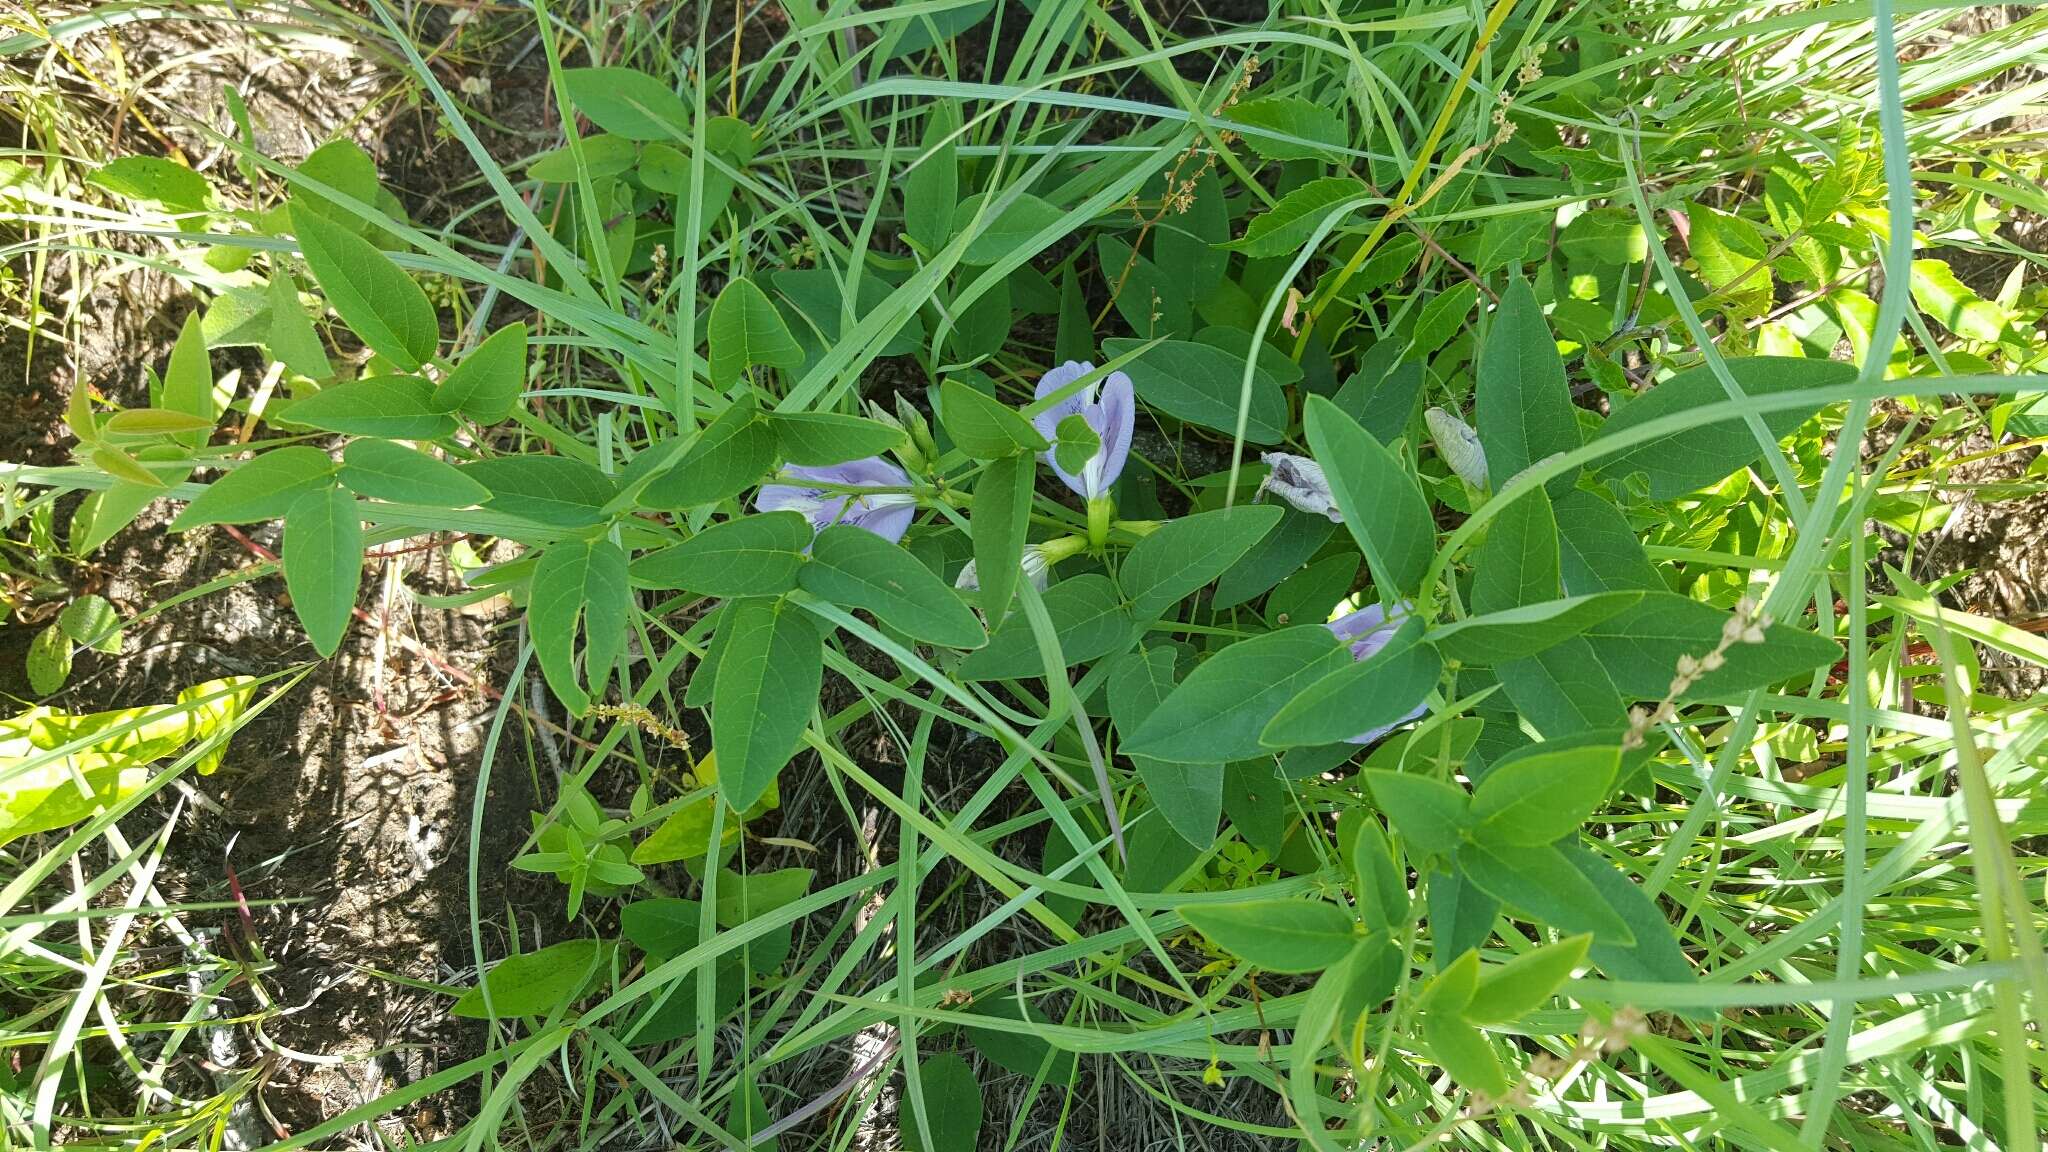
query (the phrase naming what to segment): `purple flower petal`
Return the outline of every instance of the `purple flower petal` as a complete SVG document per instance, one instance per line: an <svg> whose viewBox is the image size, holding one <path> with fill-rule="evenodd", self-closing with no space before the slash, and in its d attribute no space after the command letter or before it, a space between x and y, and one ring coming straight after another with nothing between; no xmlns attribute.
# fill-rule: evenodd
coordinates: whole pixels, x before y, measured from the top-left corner
<svg viewBox="0 0 2048 1152"><path fill-rule="evenodd" d="M800 482L765 484L756 495L755 508L761 512L793 510L805 515L816 532L841 521L870 531L895 543L907 530L916 512L914 497L905 492L849 493L813 486L825 484L850 487L907 488L911 481L901 469L877 456L863 459L827 466L786 465L778 475L780 479Z"/></svg>
<svg viewBox="0 0 2048 1152"><path fill-rule="evenodd" d="M1102 445L1077 474L1062 468L1050 449L1041 456L1064 484L1085 498L1093 499L1106 493L1120 475L1128 456L1135 420L1134 384L1126 374L1117 371L1067 397L1032 418L1033 427L1047 439L1057 441L1059 424L1068 416L1079 414L1098 435ZM1047 372L1036 385L1035 398L1042 399L1096 370L1091 361L1069 361Z"/></svg>

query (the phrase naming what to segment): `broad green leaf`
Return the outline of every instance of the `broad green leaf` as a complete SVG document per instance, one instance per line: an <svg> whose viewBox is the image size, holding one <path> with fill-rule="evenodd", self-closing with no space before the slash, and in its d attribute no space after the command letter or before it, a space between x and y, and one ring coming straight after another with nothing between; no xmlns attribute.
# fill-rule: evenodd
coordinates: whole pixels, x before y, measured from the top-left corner
<svg viewBox="0 0 2048 1152"><path fill-rule="evenodd" d="M434 354L440 335L434 308L424 293L401 268L373 244L315 211L293 210L290 220L309 269L330 305L346 325L374 351L408 371L416 370Z"/></svg>
<svg viewBox="0 0 2048 1152"><path fill-rule="evenodd" d="M147 485L124 479L118 480L109 488L86 496L72 522L70 532L71 547L76 554L83 556L94 553L136 520L143 510L165 493L168 486L183 483L194 466L188 462L178 462L167 477L159 477L148 468L137 467L153 478Z"/></svg>
<svg viewBox="0 0 2048 1152"><path fill-rule="evenodd" d="M267 344L269 351L293 373L315 379L324 379L333 374L333 369L317 332L300 302L298 289L289 272L280 267L275 269L268 285L270 319Z"/></svg>
<svg viewBox="0 0 2048 1152"><path fill-rule="evenodd" d="M508 419L526 385L528 336L525 323L516 321L497 330L468 353L435 388L430 399L433 407L441 411L459 411L484 426Z"/></svg>
<svg viewBox="0 0 2048 1152"><path fill-rule="evenodd" d="M1131 759L1157 811L1187 843L1202 850L1213 845L1221 812L1224 764L1181 764L1132 755ZM1133 732L1175 688L1176 650L1167 644L1148 648L1134 649L1122 657L1108 684L1109 711L1119 733Z"/></svg>
<svg viewBox="0 0 2048 1152"><path fill-rule="evenodd" d="M1740 416L1694 424L1601 459L1592 466L1595 476L1624 477L1640 471L1648 477L1650 494L1657 500L1675 499L1721 480L1760 459L1764 451ZM1678 373L1627 403L1612 415L1594 436L1594 443L1650 421L1728 400L1728 395L1709 367L1703 366ZM1728 358L1726 368L1746 396L1761 396L1794 390L1839 388L1856 378L1855 366L1828 360L1782 357ZM1773 436L1783 437L1798 428L1819 408L1762 413L1762 421Z"/></svg>
<svg viewBox="0 0 2048 1152"><path fill-rule="evenodd" d="M309 396L295 400L278 413L282 420L349 435L412 440L433 440L452 434L457 426L453 417L434 406L432 384L414 376L381 376L334 383Z"/></svg>
<svg viewBox="0 0 2048 1152"><path fill-rule="evenodd" d="M1423 364L1413 359L1398 360L1381 369L1369 366L1375 357L1369 351L1364 359L1369 363L1344 382L1332 400L1340 410L1353 417L1381 444L1390 445L1404 436L1411 423L1424 383ZM1382 345L1392 354L1401 351L1392 340Z"/></svg>
<svg viewBox="0 0 2048 1152"><path fill-rule="evenodd" d="M301 494L286 512L281 550L285 579L294 610L321 657L331 656L337 651L354 609L363 565L362 528L354 496L338 488L327 488Z"/></svg>
<svg viewBox="0 0 2048 1152"><path fill-rule="evenodd" d="M1218 610L1234 607L1269 591L1298 570L1321 549L1335 530L1335 525L1324 516L1301 512L1288 508L1274 529L1254 546L1218 579L1211 606Z"/></svg>
<svg viewBox="0 0 2048 1152"><path fill-rule="evenodd" d="M1416 1006L1419 1011L1458 1016L1469 1002L1477 986L1480 966L1477 951L1463 951L1441 969L1424 987Z"/></svg>
<svg viewBox="0 0 2048 1152"><path fill-rule="evenodd" d="M1300 973L1316 971L1342 960L1358 941L1353 919L1340 907L1323 900L1276 899L1184 905L1178 910L1185 920L1219 947L1257 967L1277 973Z"/></svg>
<svg viewBox="0 0 2048 1152"><path fill-rule="evenodd" d="M1585 960L1593 938L1582 933L1532 950L1500 965L1483 968L1472 996L1460 1014L1470 1023L1482 1025L1512 1023L1549 1001Z"/></svg>
<svg viewBox="0 0 2048 1152"><path fill-rule="evenodd" d="M561 528L583 528L604 522L604 508L617 494L617 485L594 466L567 457L538 454L521 454L480 460L463 467L462 472L483 485L491 494L484 507L542 525Z"/></svg>
<svg viewBox="0 0 2048 1152"><path fill-rule="evenodd" d="M1586 634L1595 625L1635 606L1645 594L1633 589L1555 600L1497 611L1452 622L1430 633L1428 639L1448 658L1471 664L1492 664L1531 656L1575 636Z"/></svg>
<svg viewBox="0 0 2048 1152"><path fill-rule="evenodd" d="M1583 845L1567 841L1557 846L1569 863L1597 890L1604 902L1628 925L1635 942L1629 946L1595 940L1590 954L1593 961L1614 979L1677 983L1693 983L1698 976L1675 937L1670 924L1658 906L1639 886Z"/></svg>
<svg viewBox="0 0 2048 1152"><path fill-rule="evenodd" d="M1380 811L1386 815L1391 829L1424 855L1448 857L1455 850L1470 819L1468 795L1454 785L1418 773L1368 769L1360 774Z"/></svg>
<svg viewBox="0 0 2048 1152"><path fill-rule="evenodd" d="M398 503L452 509L471 507L491 498L493 493L469 474L441 460L414 449L382 439L360 438L351 440L344 450L340 481L359 496Z"/></svg>
<svg viewBox="0 0 2048 1152"><path fill-rule="evenodd" d="M661 963L695 946L701 930L702 906L699 901L679 898L658 898L633 901L620 908L619 930L624 939L645 953L653 963Z"/></svg>
<svg viewBox="0 0 2048 1152"><path fill-rule="evenodd" d="M300 496L327 487L337 467L324 451L305 445L291 445L267 451L234 468L212 483L173 520L169 529L181 532L212 523L244 524L282 518Z"/></svg>
<svg viewBox="0 0 2048 1152"><path fill-rule="evenodd" d="M1043 1075L1047 1083L1062 1085L1069 1083L1076 1071L1076 1058L1072 1052L1054 1048L1046 1041L1033 1034L1006 1029L977 1028L963 1022L962 1032L984 1057L1005 1070L1028 1079ZM1045 1026L1051 1022L1029 999L1020 997L1013 987L1006 987L976 996L963 1015L970 1020L976 1015Z"/></svg>
<svg viewBox="0 0 2048 1152"><path fill-rule="evenodd" d="M318 147L296 166L297 172L327 186L342 195L366 204L376 204L380 188L374 160L358 145L348 139L334 139ZM337 201L295 182L292 202L296 206L316 212L330 221L354 234L368 237L373 235L370 224Z"/></svg>
<svg viewBox="0 0 2048 1152"><path fill-rule="evenodd" d="M1622 722L1623 708L1619 692L1585 637L1570 637L1527 658L1497 662L1492 668L1505 693L1525 721L1548 740L1592 729L1603 729Z"/></svg>
<svg viewBox="0 0 2048 1152"><path fill-rule="evenodd" d="M1489 476L1496 490L1537 461L1580 447L1581 439L1562 360L1534 292L1527 282L1516 278L1505 290L1480 353L1475 391L1476 426L1487 458ZM1549 486L1554 496L1570 489L1571 477L1560 476Z"/></svg>
<svg viewBox="0 0 2048 1152"><path fill-rule="evenodd" d="M58 624L53 623L39 631L28 645L24 659L24 669L32 691L38 696L49 696L62 689L70 674L73 666L74 644Z"/></svg>
<svg viewBox="0 0 2048 1152"><path fill-rule="evenodd" d="M1255 259L1295 254L1328 216L1344 206L1363 201L1368 194L1367 189L1355 179L1346 175L1313 180L1289 192L1265 212L1253 218L1244 236L1223 246Z"/></svg>
<svg viewBox="0 0 2048 1152"><path fill-rule="evenodd" d="M627 139L645 141L689 140L691 117L687 106L668 84L644 72L624 67L586 67L561 70L562 86L577 109L605 131Z"/></svg>
<svg viewBox="0 0 2048 1152"><path fill-rule="evenodd" d="M618 657L624 649L630 604L626 556L621 548L609 540L570 539L547 546L533 572L527 617L534 650L548 684L572 714L583 716L593 699L601 699ZM580 678L576 651L579 632L583 640Z"/></svg>
<svg viewBox="0 0 2048 1152"><path fill-rule="evenodd" d="M1675 593L1650 592L1634 605L1589 626L1584 634L1600 662L1624 697L1656 700L1664 697L1681 656L1700 657L1717 647L1728 613ZM1686 698L1735 693L1765 686L1841 660L1843 650L1833 641L1783 624L1767 628L1763 645L1738 643L1728 649L1723 667L1699 676Z"/></svg>
<svg viewBox="0 0 2048 1152"><path fill-rule="evenodd" d="M566 941L502 960L485 974L481 984L488 987L490 1000L487 1010L483 986L466 990L450 1011L454 1016L470 1019L488 1019L494 1010L499 1017L544 1016L579 994L601 967L607 947L595 938Z"/></svg>
<svg viewBox="0 0 2048 1152"><path fill-rule="evenodd" d="M829 412L771 414L769 421L784 458L791 463L806 466L824 466L879 455L901 446L906 438L902 430L874 420Z"/></svg>
<svg viewBox="0 0 2048 1152"><path fill-rule="evenodd" d="M682 152L665 143L651 142L642 149L638 171L641 182L649 189L674 198L673 214L680 219L691 195L691 161ZM703 188L699 196L699 227L706 234L725 213L735 191L733 178L713 165L707 157L703 170Z"/></svg>
<svg viewBox="0 0 2048 1152"><path fill-rule="evenodd" d="M1163 340L1123 367L1141 400L1171 417L1229 434L1236 429L1244 365L1243 359L1210 345L1184 340ZM1287 404L1282 388L1268 375L1254 371L1244 439L1255 444L1277 444L1283 440L1288 421ZM1116 337L1102 342L1106 354L1117 358L1140 347L1144 341Z"/></svg>
<svg viewBox="0 0 2048 1152"><path fill-rule="evenodd" d="M765 793L794 752L816 705L822 678L823 640L806 611L784 599L741 599L729 603L719 627L723 637L711 707L712 734L719 759L718 787L730 806L745 811Z"/></svg>
<svg viewBox="0 0 2048 1152"><path fill-rule="evenodd" d="M1061 209L1031 193L1006 189L993 194L994 204L1009 202L980 221L979 230L966 246L960 262L970 267L991 265L1022 250L1029 256L1040 249L1031 246L1039 233L1064 223L1066 214ZM976 216L991 199L988 193L977 193L959 202L953 211L948 236L949 240L974 229Z"/></svg>
<svg viewBox="0 0 2048 1152"><path fill-rule="evenodd" d="M1343 147L1347 138L1343 119L1338 111L1317 102L1295 96L1261 96L1234 104L1224 114L1237 125L1266 130L1242 133L1243 141L1252 151L1269 160L1316 160L1329 158L1332 152Z"/></svg>
<svg viewBox="0 0 2048 1152"><path fill-rule="evenodd" d="M1478 299L1478 284L1467 279L1429 298L1417 315L1405 353L1413 361L1419 363L1426 360L1456 336L1466 323Z"/></svg>
<svg viewBox="0 0 2048 1152"><path fill-rule="evenodd" d="M707 425L679 461L647 485L640 497L641 506L668 509L686 509L722 501L757 483L773 468L778 445L775 431L752 392L747 392Z"/></svg>
<svg viewBox="0 0 2048 1152"><path fill-rule="evenodd" d="M1277 776L1270 753L1259 758L1229 762L1224 768L1223 807L1232 827L1245 842L1271 858L1277 858L1286 849L1286 832L1296 813L1296 802L1289 786Z"/></svg>
<svg viewBox="0 0 2048 1152"><path fill-rule="evenodd" d="M1424 629L1420 621L1412 617L1402 623L1386 646L1366 660L1349 662L1308 685L1282 708L1265 727L1260 738L1267 747L1280 748L1341 742L1402 719L1427 697L1439 680L1443 664L1435 648L1422 642Z"/></svg>
<svg viewBox="0 0 2048 1152"><path fill-rule="evenodd" d="M722 391L732 385L746 368L760 364L791 371L803 365L805 356L767 294L743 276L727 283L712 307L707 328L709 344L709 371L712 386Z"/></svg>
<svg viewBox="0 0 2048 1152"><path fill-rule="evenodd" d="M1557 600L1561 586L1558 531L1549 497L1542 488L1521 492L1500 508L1487 530L1486 541L1472 554L1474 572L1471 605L1474 613L1489 613Z"/></svg>
<svg viewBox="0 0 2048 1152"><path fill-rule="evenodd" d="M1042 597L1067 666L1107 656L1128 640L1132 618L1120 594L1108 577L1099 573L1087 573L1052 584ZM957 676L966 681L1037 678L1044 675L1044 662L1028 620L1020 613L1013 613L994 630L986 646L968 654L958 667Z"/></svg>
<svg viewBox="0 0 2048 1152"><path fill-rule="evenodd" d="M1472 800L1475 836L1505 847L1548 845L1574 832L1602 806L1619 770L1622 749L1617 745L1568 746L1554 748L1547 742L1527 746L1498 760L1475 790Z"/></svg>
<svg viewBox="0 0 2048 1152"><path fill-rule="evenodd" d="M2005 311L1997 304L1982 298L1959 279L1946 261L1934 259L1921 259L1912 262L1911 291L1915 303L1957 336L1984 342L1998 342L2004 335L2008 326Z"/></svg>
<svg viewBox="0 0 2048 1152"><path fill-rule="evenodd" d="M957 205L959 174L953 135L959 124L956 104L944 100L932 102L916 164L901 180L906 235L928 254L936 252L951 239L954 212Z"/></svg>
<svg viewBox="0 0 2048 1152"><path fill-rule="evenodd" d="M1421 1024L1423 1040L1433 1058L1459 1086L1496 1101L1509 1093L1511 1085L1496 1053L1481 1031L1452 1014L1430 1013L1424 1015Z"/></svg>
<svg viewBox="0 0 2048 1152"><path fill-rule="evenodd" d="M993 460L1019 453L1041 452L1049 447L1048 442L1018 410L1002 403L962 380L948 377L940 386L940 418L942 426L958 448L974 459Z"/></svg>
<svg viewBox="0 0 2048 1152"><path fill-rule="evenodd" d="M1081 413L1070 413L1057 422L1055 429L1056 440L1053 449L1053 458L1058 467L1077 474L1083 471L1088 461L1101 451L1101 437Z"/></svg>
<svg viewBox="0 0 2048 1152"><path fill-rule="evenodd" d="M888 306L892 285L877 274L865 273L859 275L851 317L844 306L849 285L840 273L828 268L798 268L778 270L769 277L774 289L783 299L782 311L796 338L806 349L806 367L876 309ZM893 333L882 342L878 355L887 356L912 354L922 350L926 329L918 312L902 313L893 325Z"/></svg>
<svg viewBox="0 0 2048 1152"><path fill-rule="evenodd" d="M1504 269L1517 267L1529 258L1531 248L1546 238L1554 223L1554 215L1548 211L1526 211L1514 214L1489 217L1481 229L1478 253L1473 266L1475 271L1483 275Z"/></svg>
<svg viewBox="0 0 2048 1152"><path fill-rule="evenodd" d="M1553 512L1559 538L1559 560L1565 594L1574 596L1628 588L1663 591L1666 587L1650 563L1638 537L1616 506L1592 492L1575 490L1554 501Z"/></svg>
<svg viewBox="0 0 2048 1152"><path fill-rule="evenodd" d="M579 170L576 152L565 146L541 154L527 165L526 174L533 179L545 183L575 183L580 170L594 180L608 176L616 176L633 168L639 158L639 150L635 141L626 137L607 134L583 136L578 144L582 162Z"/></svg>
<svg viewBox="0 0 2048 1152"><path fill-rule="evenodd" d="M1195 180L1191 198L1184 210L1167 214L1156 222L1153 229L1153 263L1189 300L1201 300L1215 290L1227 274L1229 253L1215 246L1229 240L1229 219L1223 186L1213 171L1203 171Z"/></svg>
<svg viewBox="0 0 2048 1152"><path fill-rule="evenodd" d="M1367 928L1394 931L1407 924L1410 896L1405 871L1396 865L1387 839L1375 818L1361 813L1364 817L1357 821L1357 833L1352 839L1352 864L1356 874L1355 894L1361 917Z"/></svg>
<svg viewBox="0 0 2048 1152"><path fill-rule="evenodd" d="M121 410L108 415L100 426L100 433L110 439L130 440L210 432L213 426L212 422L203 418L167 409L138 408Z"/></svg>
<svg viewBox="0 0 2048 1152"><path fill-rule="evenodd" d="M1221 575L1273 529L1282 516L1276 505L1247 505L1199 513L1170 520L1136 543L1118 570L1118 580L1125 594L1132 600L1134 618L1148 621L1156 618Z"/></svg>
<svg viewBox="0 0 2048 1152"><path fill-rule="evenodd" d="M984 1091L966 1060L956 1053L942 1052L923 1059L917 1068L917 1095L899 1106L897 1122L907 1152L976 1152L984 1115ZM922 1101L921 1113L915 1101Z"/></svg>
<svg viewBox="0 0 2048 1152"><path fill-rule="evenodd" d="M1558 247L1575 269L1614 267L1643 261L1648 255L1648 241L1641 224L1631 209L1620 207L1594 208L1574 218L1559 234Z"/></svg>
<svg viewBox="0 0 2048 1152"><path fill-rule="evenodd" d="M1022 574L1022 559L1028 531L1037 459L1021 452L989 462L974 489L975 500L969 525L979 586L979 603L987 619L999 625L1007 612Z"/></svg>
<svg viewBox="0 0 2048 1152"><path fill-rule="evenodd" d="M120 616L111 603L102 596L89 594L70 601L59 615L58 626L75 643L105 653L119 655L122 644L122 628Z"/></svg>
<svg viewBox="0 0 2048 1152"><path fill-rule="evenodd" d="M1733 316L1755 316L1767 310L1773 297L1773 277L1768 261L1769 247L1757 225L1747 220L1695 202L1687 205L1689 223L1688 244L1702 280L1715 290L1716 301Z"/></svg>
<svg viewBox="0 0 2048 1152"><path fill-rule="evenodd" d="M811 524L798 512L781 511L743 517L715 525L679 544L636 558L629 569L634 584L657 589L684 589L711 597L779 595L792 589L813 535Z"/></svg>
<svg viewBox="0 0 2048 1152"><path fill-rule="evenodd" d="M918 640L959 649L978 648L987 641L986 633L959 595L905 549L859 527L840 524L827 527L817 535L810 562L799 571L799 585L812 594L842 606L871 611L881 622Z"/></svg>
<svg viewBox="0 0 2048 1152"><path fill-rule="evenodd" d="M1383 598L1417 596L1435 551L1435 526L1426 502L1411 473L1396 456L1326 398L1311 395L1305 409L1306 436L1317 461L1324 469L1347 527L1362 549Z"/></svg>
<svg viewBox="0 0 2048 1152"><path fill-rule="evenodd" d="M1135 252L1127 241L1112 233L1102 232L1096 236L1097 260L1107 287L1114 292L1116 311L1139 337L1169 336L1186 337L1194 330L1194 306L1185 286L1175 281L1165 270L1143 255Z"/></svg>
<svg viewBox="0 0 2048 1152"><path fill-rule="evenodd" d="M715 909L717 924L730 928L769 914L807 894L815 874L812 869L785 868L764 872L744 874L722 870Z"/></svg>
<svg viewBox="0 0 2048 1152"><path fill-rule="evenodd" d="M1480 947L1491 937L1500 909L1499 901L1477 888L1459 872L1431 871L1427 884L1427 906L1436 946L1435 964L1439 970L1467 952Z"/></svg>
<svg viewBox="0 0 2048 1152"><path fill-rule="evenodd" d="M210 192L205 177L188 167L160 157L133 155L115 159L87 174L87 182L130 199L154 201L175 212L197 212L206 210Z"/></svg>
<svg viewBox="0 0 2048 1152"><path fill-rule="evenodd" d="M1126 734L1125 752L1182 763L1207 763L1246 760L1270 754L1258 740L1267 723L1298 691L1350 660L1350 654L1327 629L1318 624L1301 625L1238 641L1201 663L1134 732Z"/></svg>
<svg viewBox="0 0 2048 1152"><path fill-rule="evenodd" d="M210 429L219 417L214 390L214 376L199 317L196 312L188 316L173 347L164 376L160 408L193 417ZM177 440L189 447L196 448L204 445L209 436L204 429L179 433Z"/></svg>
<svg viewBox="0 0 2048 1152"><path fill-rule="evenodd" d="M1571 933L1590 932L1600 942L1626 946L1636 942L1626 923L1610 908L1598 889L1554 846L1498 846L1483 840L1460 843L1457 852L1457 865L1472 882L1509 907L1518 909L1536 921Z"/></svg>

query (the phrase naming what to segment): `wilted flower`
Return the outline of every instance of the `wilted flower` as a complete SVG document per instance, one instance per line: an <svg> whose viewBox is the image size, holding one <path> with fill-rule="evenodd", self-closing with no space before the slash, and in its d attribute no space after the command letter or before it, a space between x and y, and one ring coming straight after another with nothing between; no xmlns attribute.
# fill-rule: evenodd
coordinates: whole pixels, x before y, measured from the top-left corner
<svg viewBox="0 0 2048 1152"><path fill-rule="evenodd" d="M1343 523L1343 515L1334 500L1329 482L1322 467L1311 458L1281 452L1267 452L1260 457L1269 466L1269 473L1260 486L1260 494L1271 492L1289 505L1301 511L1327 517L1331 522Z"/></svg>
<svg viewBox="0 0 2048 1152"><path fill-rule="evenodd" d="M1355 661L1364 661L1382 651L1392 639L1413 605L1404 600L1395 606L1391 613L1382 605L1375 603L1348 613L1326 623L1326 627L1340 640L1347 644ZM1372 744L1399 727L1422 716L1426 711L1426 705L1418 705L1412 712L1392 723L1370 729L1346 741L1355 744Z"/></svg>
<svg viewBox="0 0 2048 1152"><path fill-rule="evenodd" d="M1025 547L1020 559L1021 569L1037 590L1044 591L1049 587L1049 563L1045 552L1037 545ZM976 560L969 559L956 578L956 588L963 590L980 590Z"/></svg>
<svg viewBox="0 0 2048 1152"><path fill-rule="evenodd" d="M1129 452L1135 421L1135 399L1133 381L1123 372L1113 372L1031 418L1035 429L1048 440L1057 443L1060 421L1078 413L1100 439L1100 447L1086 461L1078 474L1067 470L1056 460L1056 450L1048 450L1043 457L1069 489L1092 501L1105 496L1122 471ZM1096 370L1091 362L1069 361L1043 375L1034 394L1041 399Z"/></svg>
<svg viewBox="0 0 2048 1152"><path fill-rule="evenodd" d="M1431 407L1425 411L1425 424L1440 454L1456 475L1475 488L1487 489L1489 481L1487 462L1477 433L1459 417L1439 407Z"/></svg>
<svg viewBox="0 0 2048 1152"><path fill-rule="evenodd" d="M900 540L915 516L915 497L907 491L856 493L831 490L814 485L831 485L850 488L909 488L910 480L901 469L877 456L828 466L785 465L777 478L788 482L763 485L755 501L757 512L791 510L803 514L818 532L838 522L857 526L893 542Z"/></svg>

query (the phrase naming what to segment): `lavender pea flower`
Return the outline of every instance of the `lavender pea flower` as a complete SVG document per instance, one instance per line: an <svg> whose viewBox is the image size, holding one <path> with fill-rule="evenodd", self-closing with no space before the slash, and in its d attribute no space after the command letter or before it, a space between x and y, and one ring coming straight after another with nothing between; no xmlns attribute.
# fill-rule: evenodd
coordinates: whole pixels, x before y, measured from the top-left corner
<svg viewBox="0 0 2048 1152"><path fill-rule="evenodd" d="M900 541L916 513L915 497L907 492L877 492L864 494L830 490L814 485L825 484L847 487L908 488L911 481L901 469L877 456L828 466L785 465L777 478L789 482L764 484L754 500L758 512L792 510L803 514L818 532L836 523L845 523L868 530L892 542Z"/></svg>
<svg viewBox="0 0 2048 1152"><path fill-rule="evenodd" d="M1042 457L1069 488L1091 502L1103 497L1118 478L1127 460L1134 429L1135 409L1134 385L1123 372L1112 372L1105 378L1086 387L1032 418L1035 429L1049 441L1057 441L1057 427L1064 418L1079 413L1101 440L1101 448L1086 461L1079 475L1061 467L1050 450ZM1069 361L1047 372L1036 385L1035 396L1041 399L1096 370L1091 362Z"/></svg>
<svg viewBox="0 0 2048 1152"><path fill-rule="evenodd" d="M1379 653L1393 638L1400 625L1413 607L1404 600L1395 606L1391 613L1382 605L1374 603L1327 622L1325 626L1340 640L1347 644L1355 661L1363 661ZM1371 729L1348 739L1348 743L1364 745L1375 743L1397 728L1424 715L1427 705L1418 705L1412 712L1393 723Z"/></svg>

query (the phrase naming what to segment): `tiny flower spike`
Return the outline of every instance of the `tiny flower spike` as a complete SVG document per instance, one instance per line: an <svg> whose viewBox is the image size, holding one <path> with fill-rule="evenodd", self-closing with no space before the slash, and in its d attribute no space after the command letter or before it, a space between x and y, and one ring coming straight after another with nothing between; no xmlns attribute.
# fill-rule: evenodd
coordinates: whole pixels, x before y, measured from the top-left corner
<svg viewBox="0 0 2048 1152"><path fill-rule="evenodd" d="M1412 609L1412 605L1404 601L1395 606L1391 613L1382 605L1375 603L1340 616L1325 625L1338 639L1349 646L1354 661L1363 661L1379 653L1393 638L1403 620ZM1348 739L1348 743L1365 745L1375 743L1397 728L1424 715L1427 705L1418 705L1412 712L1392 723L1371 729Z"/></svg>
<svg viewBox="0 0 2048 1152"><path fill-rule="evenodd" d="M1323 468L1310 458L1281 452L1262 453L1261 460L1269 466L1268 476L1261 482L1259 497L1270 492L1297 510L1325 517L1335 523L1343 523L1343 516L1335 501Z"/></svg>
<svg viewBox="0 0 2048 1152"><path fill-rule="evenodd" d="M916 515L915 497L905 491L889 491L864 494L836 490L843 488L909 488L910 480L900 468L876 456L829 466L786 465L777 476L781 483L764 484L754 502L757 512L792 510L805 515L817 532L838 522L863 528L892 542L899 541Z"/></svg>

